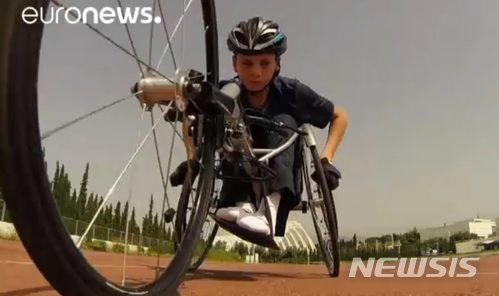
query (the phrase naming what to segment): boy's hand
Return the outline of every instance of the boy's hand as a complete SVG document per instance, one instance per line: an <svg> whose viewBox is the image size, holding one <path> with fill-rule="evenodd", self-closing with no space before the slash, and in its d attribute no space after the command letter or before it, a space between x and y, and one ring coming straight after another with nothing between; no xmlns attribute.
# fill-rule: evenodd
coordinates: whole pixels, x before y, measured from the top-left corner
<svg viewBox="0 0 499 296"><path fill-rule="evenodd" d="M183 162L176 168L176 169L169 177L171 185L174 187L181 185L183 185L188 173L189 168L189 164L193 174L193 178L192 181L198 175L200 168L200 163L195 160L187 160Z"/></svg>
<svg viewBox="0 0 499 296"><path fill-rule="evenodd" d="M323 167L327 184L329 188L329 190L333 191L334 190L339 186L339 179L341 179L341 172L334 166L329 162L327 158L325 158L325 157L321 159L321 163ZM311 177L314 181L318 183L318 181L319 183L317 169L311 176Z"/></svg>

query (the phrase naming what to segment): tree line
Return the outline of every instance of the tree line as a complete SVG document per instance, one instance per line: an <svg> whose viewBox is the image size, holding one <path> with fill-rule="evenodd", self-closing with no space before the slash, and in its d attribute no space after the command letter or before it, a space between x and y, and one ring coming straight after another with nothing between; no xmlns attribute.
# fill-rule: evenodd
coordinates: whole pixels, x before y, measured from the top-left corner
<svg viewBox="0 0 499 296"><path fill-rule="evenodd" d="M51 184L53 195L56 203L62 216L76 220L89 223L96 213L99 207L104 202L104 197L92 192L88 193L89 169L89 164L87 163L78 191L72 185L64 166L57 162L55 172ZM126 229L126 223L131 209L128 228L130 234L154 238L162 237L168 240L171 238L171 232L166 230L160 226L160 218L158 213L153 213L154 205L152 194L150 197L148 213L142 219L141 227L137 222L135 207L130 207L127 201L123 203L119 201L114 204L109 203L104 207L94 223L102 227L124 232Z"/></svg>
<svg viewBox="0 0 499 296"><path fill-rule="evenodd" d="M71 183L70 178L63 164L56 162L55 172L50 183L52 193L60 214L63 218L63 221L67 228L68 232L75 234L73 229L74 223L70 223L71 220L87 223L91 222L99 207L104 202L104 197L93 192L89 192L88 186L89 178L89 164L87 163L80 183L78 184L78 188ZM114 231L123 232L126 230L126 223L130 210L129 227L129 233L138 236L142 236L154 238L163 238L170 241L172 235L170 228L166 229L160 226L160 217L158 213L154 213L154 205L153 196L151 193L149 204L149 208L147 213L142 219L141 227L137 222L135 207L130 207L128 201L123 203L119 201L115 203L107 203L98 216L94 224L99 227L113 229ZM11 222L10 218L7 211L4 221Z"/></svg>
<svg viewBox="0 0 499 296"><path fill-rule="evenodd" d="M387 234L375 237L369 237L362 242L358 242L355 234L351 240L342 239L339 243L340 251L340 258L343 260L350 260L355 257L359 257L365 259L373 257L377 258L384 257L411 257L430 256L438 254L445 254L456 253L456 243L478 238L478 236L469 232L463 231L455 233L447 237L437 237L422 241L419 232L415 227L413 229L404 233L398 233Z"/></svg>
<svg viewBox="0 0 499 296"><path fill-rule="evenodd" d="M339 240L340 259L348 261L355 257L366 259L372 257L418 257L430 250L435 250L439 253L456 253L456 242L477 238L477 236L468 232L460 232L452 235L447 238L435 238L421 242L419 231L415 228L404 233L394 233L368 238L363 241L358 241L356 234L349 240L343 239ZM55 172L50 183L54 198L60 213L69 232L74 234L74 226L71 221L80 221L84 224L90 222L103 202L104 197L93 192L89 192L88 186L89 178L89 164L87 163L80 183L76 186L72 184L64 166L57 162ZM161 244L154 245L159 252L166 253L173 252L172 244L173 234L170 227L161 227L161 215L154 211L153 195L151 194L147 213L142 219L142 223L138 225L135 207L130 207L129 203L119 201L114 204L110 203L105 205L94 224L103 229L113 229L111 240L124 242L123 236L115 237L119 233L125 232L127 218L130 211L129 228L130 235L136 238L141 237L148 237L157 241L166 241L170 247L159 250ZM244 260L247 254L258 253L260 262L301 263L323 261L318 244L314 250L307 250L296 248L290 248L280 251L268 250L258 246L251 250L245 243L238 243L228 250L226 243L218 241L212 248L212 253L229 252L223 256L228 256L235 260ZM142 244L132 239L128 239L129 243ZM10 222L8 210L4 220ZM82 234L83 230L81 229L76 234Z"/></svg>
<svg viewBox="0 0 499 296"><path fill-rule="evenodd" d="M456 243L478 238L477 234L472 234L468 232L459 232L451 235L447 238L442 237L434 238L422 241L418 230L415 228L404 233L394 233L368 238L363 241L358 241L355 233L351 240L343 239L339 240L339 256L341 261L350 261L354 258L361 258L365 260L369 258L394 257L417 257L434 255L433 250L438 254L443 254L456 253ZM237 243L232 247L231 251L240 254L249 254L258 253L260 262L275 263L296 263L319 262L324 260L320 252L317 243L314 250L309 250L297 248L288 248L285 250L269 250L259 246L252 249L243 243ZM218 249L222 249L226 248L226 243L219 241L212 246Z"/></svg>

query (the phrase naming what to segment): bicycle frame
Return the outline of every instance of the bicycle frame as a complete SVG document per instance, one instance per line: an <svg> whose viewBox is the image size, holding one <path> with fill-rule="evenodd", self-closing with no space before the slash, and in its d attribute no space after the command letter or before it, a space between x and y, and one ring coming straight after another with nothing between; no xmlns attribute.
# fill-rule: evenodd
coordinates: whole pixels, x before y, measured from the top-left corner
<svg viewBox="0 0 499 296"><path fill-rule="evenodd" d="M268 153L258 159L262 162L266 161L278 155L290 146L291 146L294 141L299 137L298 133L294 132L294 133L287 141L277 148L267 149L256 148L251 150L256 154L261 154ZM305 139L305 144L308 148L316 145L316 143L312 130L311 126L308 124L303 124L299 129L306 135L300 136Z"/></svg>
<svg viewBox="0 0 499 296"><path fill-rule="evenodd" d="M309 124L304 124L299 127L297 131L292 130L292 133L284 143L277 147L268 149L262 148L252 148L250 142L251 136L247 131L247 123L244 119L242 107L238 103L238 98L240 91L238 84L234 83L229 83L218 91L213 91L211 97L215 104L219 106L218 110L223 111L226 129L224 136L225 143L222 147L223 151L229 153L238 152L257 161L259 165L265 168L264 163L277 156L287 149L300 137L304 138L305 145L309 148L317 144L313 135L312 128ZM269 119L269 124L273 122L275 129L280 129L284 128L283 124ZM252 116L253 119L265 119L265 116ZM227 134L227 126L231 130ZM269 167L267 170L271 170Z"/></svg>
<svg viewBox="0 0 499 296"><path fill-rule="evenodd" d="M290 137L281 145L275 148L271 148L267 149L263 148L254 148L250 147L247 154L251 155L255 155L259 156L258 161L260 164L266 162L271 159L277 156L283 152L293 144L300 137L304 140L302 145L303 145L309 149L317 145L313 132L311 124L302 124L298 129L301 133L294 131ZM302 213L306 213L308 203L313 201L307 199L307 196L302 196L301 201L303 201L292 210L297 211L302 211ZM235 110L232 115L237 114L238 118L240 118L241 110L237 110L237 104ZM236 91L234 91L233 85L229 85L232 94L239 93ZM305 153L305 164L309 161L307 156ZM221 92L224 92L224 88L222 88ZM245 128L243 121L243 126L240 128Z"/></svg>
<svg viewBox="0 0 499 296"><path fill-rule="evenodd" d="M282 153L294 143L298 137L303 137L308 148L317 145L310 124L304 124L296 131L279 147L270 149L251 148L251 136L247 130L247 126L244 120L244 111L238 100L241 90L239 84L235 82L228 83L220 89L203 80L203 75L194 70L184 69L178 69L174 80L157 77L146 77L136 83L132 90L138 93L136 96L141 104L150 107L155 103L161 103L174 101L178 110L185 111L187 102L191 103L198 108L203 119L196 122L197 131L202 131L205 118L223 116L223 126L224 130L217 134L221 135L220 148L229 155L235 152L247 157L252 161L263 167L264 163ZM202 135L196 132L198 144ZM274 128L281 129L282 125L274 126Z"/></svg>

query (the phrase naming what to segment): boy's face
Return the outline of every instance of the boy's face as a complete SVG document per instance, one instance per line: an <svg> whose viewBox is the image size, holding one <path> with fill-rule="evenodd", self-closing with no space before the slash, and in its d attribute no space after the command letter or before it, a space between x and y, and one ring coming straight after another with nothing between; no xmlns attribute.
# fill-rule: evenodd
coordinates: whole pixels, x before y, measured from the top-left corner
<svg viewBox="0 0 499 296"><path fill-rule="evenodd" d="M273 77L278 67L276 58L277 57L273 54L247 55L237 54L233 60L234 71L238 74L240 79L246 88L250 91L259 91L267 85Z"/></svg>

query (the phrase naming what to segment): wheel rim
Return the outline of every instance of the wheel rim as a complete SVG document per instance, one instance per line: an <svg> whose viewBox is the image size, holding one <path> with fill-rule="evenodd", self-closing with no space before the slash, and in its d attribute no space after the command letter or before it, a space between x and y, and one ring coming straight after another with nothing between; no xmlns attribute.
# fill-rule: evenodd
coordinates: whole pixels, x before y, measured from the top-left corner
<svg viewBox="0 0 499 296"><path fill-rule="evenodd" d="M192 262L189 271L195 271L205 260L211 248L219 227L211 217L207 215L206 220L205 227L203 227L201 236L194 252L191 262ZM188 222L193 214L193 209L197 208L194 206L197 202L196 198L191 198L193 194L189 194L188 202L185 204L186 212L185 216L177 215L176 223L175 228L176 226L177 241L181 240L182 235L185 231L187 220ZM209 211L213 214L216 210L216 204L222 185L221 180L217 179L214 182L212 198L211 198ZM197 188L191 186L189 190L195 192Z"/></svg>
<svg viewBox="0 0 499 296"><path fill-rule="evenodd" d="M317 183L310 180L308 176L309 172L313 170L314 162L313 157L316 152L315 148L314 150L306 153L304 158L305 176L306 180L304 185L308 186L307 191L312 219L320 248L327 268L330 275L337 276L339 271L338 267L339 259L335 254L332 243L332 239L330 232L329 222L327 216L328 212L324 200L324 195L321 188ZM312 164L312 169L307 165Z"/></svg>

